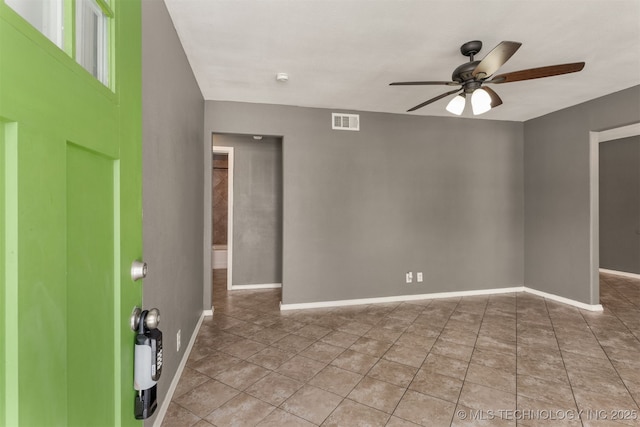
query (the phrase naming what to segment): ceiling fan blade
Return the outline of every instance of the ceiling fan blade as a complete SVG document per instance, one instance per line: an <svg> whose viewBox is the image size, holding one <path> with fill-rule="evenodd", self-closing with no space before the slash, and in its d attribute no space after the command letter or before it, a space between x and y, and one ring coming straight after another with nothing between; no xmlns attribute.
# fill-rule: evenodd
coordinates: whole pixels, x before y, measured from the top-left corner
<svg viewBox="0 0 640 427"><path fill-rule="evenodd" d="M495 91L488 87L483 87L482 89L486 91L489 95L491 99L491 108L494 108L502 104L502 100L501 99Z"/></svg>
<svg viewBox="0 0 640 427"><path fill-rule="evenodd" d="M454 93L459 92L462 90L460 89L457 89L453 90L437 96L414 107L408 110L407 111L407 112L411 112L421 108L429 104L439 100L445 97Z"/></svg>
<svg viewBox="0 0 640 427"><path fill-rule="evenodd" d="M410 82L395 82L388 84L393 86L408 85L443 85L456 86L461 84L462 83L451 81L414 81Z"/></svg>
<svg viewBox="0 0 640 427"><path fill-rule="evenodd" d="M505 83L526 80L541 78L565 74L577 72L581 71L585 67L585 62L579 62L575 63L563 64L529 69L512 72L499 75L484 83Z"/></svg>
<svg viewBox="0 0 640 427"><path fill-rule="evenodd" d="M510 41L503 41L499 44L484 57L472 72L472 76L483 78L493 75L515 52L519 49L522 43Z"/></svg>

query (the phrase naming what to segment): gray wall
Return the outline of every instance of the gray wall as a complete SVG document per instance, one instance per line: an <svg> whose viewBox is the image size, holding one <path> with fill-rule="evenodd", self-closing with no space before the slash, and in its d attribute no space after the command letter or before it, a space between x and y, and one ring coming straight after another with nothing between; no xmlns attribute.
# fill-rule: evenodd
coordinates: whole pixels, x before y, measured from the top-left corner
<svg viewBox="0 0 640 427"><path fill-rule="evenodd" d="M600 131L635 123L640 120L640 86L631 88L529 121L524 123L525 198L525 284L529 287L586 303L597 304L599 300L599 289L597 277L594 273L598 267L592 265L590 242L592 217L590 211L590 131Z"/></svg>
<svg viewBox="0 0 640 427"><path fill-rule="evenodd" d="M160 328L163 332L164 346L164 366L158 389L160 404L167 392L202 310L203 256L202 249L203 231L202 195L204 184L204 170L201 152L204 125L203 120L204 102L163 1L142 0L143 173L143 236L144 258L149 266L149 273L144 281L143 302L145 308L158 307L161 312ZM176 332L181 329L182 350L176 352ZM150 426L157 414L144 423Z"/></svg>
<svg viewBox="0 0 640 427"><path fill-rule="evenodd" d="M204 151L210 153L211 133L283 135L283 303L296 303L520 286L523 282L523 129L522 123L373 113L361 113L361 132L331 130L331 110L244 103L206 101ZM404 284L406 271L425 272L425 283ZM205 189L205 197L210 197L210 189Z"/></svg>
<svg viewBox="0 0 640 427"><path fill-rule="evenodd" d="M640 274L640 135L606 142L599 144L599 158L600 170L599 176L600 260L600 267L618 271Z"/></svg>
<svg viewBox="0 0 640 427"><path fill-rule="evenodd" d="M258 141L247 135L225 135L215 134L212 145L234 147L233 183L234 187L233 236L233 285L266 284L282 283L282 147L281 138L265 137Z"/></svg>

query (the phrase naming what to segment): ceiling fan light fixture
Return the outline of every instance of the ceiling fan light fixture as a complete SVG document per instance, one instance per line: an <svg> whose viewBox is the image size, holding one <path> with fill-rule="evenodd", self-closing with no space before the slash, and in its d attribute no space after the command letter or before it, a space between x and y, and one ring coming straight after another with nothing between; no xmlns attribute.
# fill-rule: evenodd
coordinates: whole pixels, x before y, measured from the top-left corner
<svg viewBox="0 0 640 427"><path fill-rule="evenodd" d="M485 113L491 109L491 96L484 89L480 88L473 91L471 98L472 111L474 115L479 115Z"/></svg>
<svg viewBox="0 0 640 427"><path fill-rule="evenodd" d="M394 82L390 83L391 86L441 85L448 86L462 86L462 89L456 89L445 92L411 108L406 112L412 112L456 93L463 92L449 101L446 110L455 115L461 115L464 111L466 94L471 94L472 111L474 115L479 115L499 106L503 103L498 94L488 86L484 88L480 87L486 82L498 84L543 78L578 72L584 68L585 62L579 62L533 68L496 75L496 71L509 60L523 43L511 41L502 41L481 60L475 60L475 55L482 49L482 41L475 40L464 44L459 48L462 55L469 57L469 61L457 67L453 72L450 81L416 81Z"/></svg>
<svg viewBox="0 0 640 427"><path fill-rule="evenodd" d="M451 113L460 116L463 112L465 107L466 101L464 94L459 94L450 101L446 107L446 110Z"/></svg>

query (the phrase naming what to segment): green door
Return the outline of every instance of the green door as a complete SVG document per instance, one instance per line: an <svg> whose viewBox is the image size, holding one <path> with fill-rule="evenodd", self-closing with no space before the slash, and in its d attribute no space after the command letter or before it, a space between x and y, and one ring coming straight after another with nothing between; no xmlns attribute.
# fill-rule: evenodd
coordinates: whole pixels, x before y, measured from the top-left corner
<svg viewBox="0 0 640 427"><path fill-rule="evenodd" d="M90 0L105 14L109 79L104 84L77 62L74 14L81 0L63 0L65 21L64 49L60 49L12 8L10 0L0 0L0 240L0 278L0 426L92 426L141 425L134 417L133 360L133 333L128 324L133 307L140 306L142 285L130 278L131 262L142 258L141 235L141 28L139 0Z"/></svg>

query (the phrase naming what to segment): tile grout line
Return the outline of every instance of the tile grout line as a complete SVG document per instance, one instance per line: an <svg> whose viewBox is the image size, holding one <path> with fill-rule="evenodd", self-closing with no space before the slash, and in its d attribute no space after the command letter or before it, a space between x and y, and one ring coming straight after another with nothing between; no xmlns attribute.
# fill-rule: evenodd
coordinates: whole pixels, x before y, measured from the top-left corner
<svg viewBox="0 0 640 427"><path fill-rule="evenodd" d="M239 390L236 388L230 385L204 374L212 380L217 381L230 387L239 392L239 394L245 394L249 396L267 404L274 408L265 418L269 416L273 412L277 409L280 409L292 415L310 422L313 424L316 424L311 421L292 413L281 407L287 399L280 404L276 406L271 403L247 393L243 390ZM232 357L236 357L242 361L267 370L270 372L249 386L247 388L261 380L267 376L271 373L275 373L279 374L277 371L262 366L249 361L247 359L243 359L229 353L223 351L224 347L216 351L223 353ZM275 348L279 350L284 351L284 350L277 347L274 347L270 344L265 344L254 340L250 338L254 335L247 337L236 334L232 332L226 332L228 333L250 341L255 342L266 345L266 348ZM279 367L294 357L299 355L308 359L314 360L301 355L300 353L309 347L314 344L312 343L300 350L301 351L290 350L295 354L286 361L282 363ZM288 334L281 338L282 339L290 335L295 335L304 338L308 338L301 335L294 334L293 332L286 331ZM248 323L255 324L252 320L246 321L237 317L229 316L235 319L243 321ZM280 374L295 381L302 383L303 382L296 379L283 374ZM306 325L298 329L301 329L306 326L311 324L304 322L300 322ZM220 407L224 406L227 402L228 403L232 398L227 401L223 403ZM214 412L219 408L216 408L210 412L207 416ZM300 389L306 385L308 381L304 382ZM250 357L265 349L259 351L248 357ZM247 309L242 308L242 312ZM319 340L313 341L318 343ZM268 327L263 327L264 330ZM201 420L205 420L202 417ZM280 340L276 340L276 342ZM296 393L294 392L292 395ZM232 345L233 343L229 344Z"/></svg>
<svg viewBox="0 0 640 427"><path fill-rule="evenodd" d="M626 383L620 374L618 370L605 349L602 345L596 333L594 332L581 311L579 311L581 316L587 325L587 326L598 343L598 344L606 356L610 364L616 373L616 374L624 386L627 392L636 405L636 406L640 407L639 403L629 389ZM635 337L635 336L628 327L617 315L613 309L611 312L622 325L628 330L631 335Z"/></svg>
<svg viewBox="0 0 640 427"><path fill-rule="evenodd" d="M480 331L482 327L482 323L484 323L484 316L485 318L487 308L489 304L490 296L486 303L483 311L482 320L478 329L474 343L473 347L474 349L468 362L467 365L464 378L462 380L462 384L459 391L454 410L450 423L450 427L453 424L454 418L457 412L457 408L460 403L460 397L466 381L466 379L473 354L475 351L476 347L479 337Z"/></svg>
<svg viewBox="0 0 640 427"><path fill-rule="evenodd" d="M394 416L403 420L407 421L409 421L396 415L394 415L394 413L398 406L400 402L404 397L415 377L421 368L417 368L416 374L414 374L411 380L405 388L403 395L402 395L398 401L398 402L390 413L388 413L377 408L355 401L354 402L361 404L368 407L382 412L389 415L389 419ZM376 363L363 374L363 378L356 384L351 391L352 392L364 379L364 378L368 376L366 375L378 364ZM384 382L393 386L400 387L397 385L389 382L382 379L380 379L372 378L377 381ZM394 362L387 359L384 359L384 360L395 363L412 368L416 368L415 367L398 362ZM455 310L458 306L461 299L460 299L456 305L456 306L449 316L449 317L445 323L445 326L451 316L455 311ZM431 303L430 301L426 306L424 306L420 313L416 318L422 314ZM382 356L378 359L378 362L383 359L384 355L385 354L389 351L391 347L389 349L385 351ZM425 362L424 361L431 352L430 349L425 356L424 360L423 358L423 363ZM343 401L348 399L352 401L354 400L348 398L348 394L343 400ZM394 342L393 340L392 347L399 338L398 336ZM406 333L406 329L408 329L408 327L404 329L403 334ZM408 326L410 327L415 322L415 318L412 324ZM438 334L438 338L441 335L442 331ZM331 416L331 414L330 414L327 418ZM403 304L399 304L398 307L401 305ZM387 425L389 421L388 419L387 423ZM363 354L367 354L365 353L360 353ZM372 328L370 330L374 328L372 326ZM358 351L352 350L356 352ZM411 304L414 305L416 304ZM396 309L392 310L393 311ZM443 328L444 330L444 325ZM437 337L436 340L437 342Z"/></svg>
<svg viewBox="0 0 640 427"><path fill-rule="evenodd" d="M640 309L640 307L631 300L624 294L622 293L611 284L605 278L601 277L601 280L608 285L609 289L610 288L619 295L626 300L637 309ZM636 341L640 342L640 338L635 335L634 333L623 320L619 317L614 309L610 309L611 313L614 315L636 340ZM608 355L603 347L603 351ZM590 325L587 326L591 329ZM593 332L595 337L595 332ZM584 319L584 314L583 317ZM597 335L596 338L597 340Z"/></svg>
<svg viewBox="0 0 640 427"><path fill-rule="evenodd" d="M325 368L329 366L333 366L337 368L338 369L343 369L343 368L333 365L330 363L342 354L351 349L351 346L348 347L343 349L343 351L341 352L333 358L331 362L327 363L323 369L319 371L310 378L308 380L304 381L304 383L301 388L305 386L306 385L317 388L326 392L331 393L335 395L340 397L341 399L340 403L324 418L322 422L325 422L335 411L344 401L348 399L348 394L344 397L323 388L310 384L310 380L311 381L321 373ZM322 338L331 333L336 331L340 332L341 331L331 328L327 328L331 331L321 337L320 337L313 343L306 347L296 354L309 359L315 361L315 359L312 359L302 355L301 353L305 350L312 346L314 344L318 342L322 342ZM294 395L297 391L287 398L281 404L276 407L280 409L281 409L295 416L297 416L297 415L290 412L281 406ZM375 364L368 370L364 374L362 379L351 389L349 393L355 389L360 382L365 378L367 373L375 366ZM364 334L359 336L358 340L356 340L356 342L361 338L365 337L366 333L367 333L377 325L377 323L373 325L371 325L371 327ZM324 328L326 327L324 326L318 325L314 323L308 323L305 325L313 325L320 326ZM365 353L361 353L355 350L351 351L369 356L371 356ZM310 422L315 425L311 420L305 419L305 420ZM378 360L378 361L382 359L382 357L381 356ZM346 371L351 372L353 372L348 370L344 369ZM297 381L299 380L293 378L291 378L293 379ZM371 408L374 409L379 410L376 408ZM285 376L287 375L282 374L280 374ZM299 336L301 335L293 334ZM395 343L395 341L391 344ZM326 316L326 313L325 315L322 316ZM289 378L291 377L286 376ZM304 323L306 322L301 322ZM346 333L348 332L343 332ZM320 362L323 363L325 362ZM360 373L355 373L358 374ZM364 405L367 406L369 405ZM385 411L380 411L383 412Z"/></svg>
<svg viewBox="0 0 640 427"><path fill-rule="evenodd" d="M284 411L293 416L295 416L309 422L310 423L318 426L322 424L330 415L330 414L325 417L320 424L316 424L316 423L300 415L291 412L282 406L297 393L303 388L307 385L314 387L326 392L333 394L342 398L340 402L336 407L340 405L344 399L343 397L336 394L332 392L313 385L309 384L312 379L314 378L328 366L330 366L331 361L324 366L324 367L311 377L307 380L302 381L298 379L294 378L282 373L280 373L275 370L273 372L286 377L295 381L302 383L302 386L299 388L279 404L276 408ZM295 352L295 355L288 359L288 361L292 359L297 356L304 357L304 358L318 362L314 359L304 356L301 353L306 350L314 344L321 341L321 339L327 335L332 332L328 332L328 333L317 339L317 340L300 350ZM309 325L313 325L320 326L313 323L301 322L306 325L296 330L302 329ZM305 338L309 338L301 335L298 335L290 331L289 335L294 335ZM287 362L286 361L275 369L278 369ZM343 353L349 348L347 348L336 357ZM335 407L331 412L335 411ZM286 336L282 338L283 340Z"/></svg>
<svg viewBox="0 0 640 427"><path fill-rule="evenodd" d="M388 424L389 420L394 416L393 414L399 403L408 389L409 386L413 380L410 382L409 383L405 389L405 391L391 413L386 413L386 412L360 402L358 402L348 398L349 394L366 378L368 373L378 364L380 360L382 360L384 356L395 344L400 337L400 336L406 332L407 326L403 331L401 335L393 341L391 346L379 357L377 362L373 365L363 374L362 373L362 378L358 382L334 409L323 421L323 423L327 419L331 417L331 416L335 411L344 401L348 399L357 403L379 411L389 415L389 418L385 424L385 425ZM379 322L375 324L363 335L359 338L365 337L366 333L370 332L374 327L380 323L381 322ZM423 307L418 316L423 313L426 309L431 303L430 301L430 303ZM390 383L386 381L373 378L375 380L383 382L390 385L397 386L397 385ZM396 309L402 305L402 303L401 303L393 310L391 312L395 311ZM361 353L369 356L371 356L365 353ZM350 347L346 349L345 350L345 351L350 349ZM387 318L388 314L384 316ZM356 350L352 350L352 351L357 352ZM417 373L417 371L415 375L414 373L414 378ZM415 318L412 323L415 322ZM425 360L427 356L425 354ZM410 365L406 365L402 364L402 365L406 366ZM339 367L338 367L336 368L343 369ZM344 351L341 353L340 354L344 353ZM427 352L428 356L429 352ZM335 357L339 357L339 355ZM357 339L356 342L358 341ZM377 340L380 341L382 340Z"/></svg>
<svg viewBox="0 0 640 427"><path fill-rule="evenodd" d="M391 412L389 419L385 425L388 425L390 418L394 416L405 421L412 422L394 414L398 407L400 403L406 394L414 380L421 368L429 354L431 354L431 350L433 346L444 330L444 325L442 329L429 350L426 354L422 362L421 366L417 368L416 372L413 376L411 380L407 385L402 395L396 404ZM432 304L433 300L424 307L420 314L420 315ZM449 316L445 325L448 321L455 310L458 306L461 298L456 305L456 306ZM414 320L410 326L415 323L415 318ZM405 331L406 333L406 328ZM404 365L407 366L409 365Z"/></svg>
<svg viewBox="0 0 640 427"><path fill-rule="evenodd" d="M274 410L270 411L272 412L278 409L282 410L294 416L309 422L312 424L316 425L314 422L299 415L291 412L282 406L290 398L306 385L310 385L311 387L315 387L324 391L334 394L334 393L312 385L308 383L320 373L325 368L330 365L330 363L325 365L320 371L313 376L307 380L302 381L301 379L293 378L285 374L277 372L277 369L295 357L298 356L308 359L315 362L324 363L308 357L301 354L305 351L305 350L312 346L315 342L320 342L322 336L315 341L307 346L303 348L299 351L291 349L288 350L296 353L286 361L281 364L274 371L268 368L262 367L268 370L272 373L278 374L290 379L298 382L303 385L299 388L286 399L277 406L271 403L254 396L244 391L240 390L240 393L244 393L261 401L269 405L274 407ZM313 339L302 335L295 334L294 331L289 333L284 337L280 339L284 339L286 336L293 335L303 338ZM298 329L298 330L303 328L309 325L316 325L312 323L300 322L306 325ZM267 348L275 348L279 350L284 351L278 347L273 347L269 344L267 344ZM252 363L247 360L241 359L248 363ZM262 376L257 382L264 378ZM277 340L273 343L280 341L281 340ZM260 365L254 364L255 365L260 367ZM250 339L251 338L245 338Z"/></svg>
<svg viewBox="0 0 640 427"><path fill-rule="evenodd" d="M565 374L570 387L574 403L577 410L580 411L580 407L578 405L574 390L574 386L571 381L564 358L563 350L561 349L556 330L554 322L550 314L546 298L544 301L545 307L548 316L551 323L551 326L553 330L554 336L562 362ZM583 426L584 423L581 416L579 416L580 421ZM579 312L581 310L575 309Z"/></svg>
<svg viewBox="0 0 640 427"><path fill-rule="evenodd" d="M215 378L203 373L199 371L197 372L199 372L211 380L219 382L228 386L232 388L237 391L238 391L239 394L246 394L252 397L254 397L242 390L240 390ZM235 355L228 353L224 351L224 348L229 347L227 346L223 347L216 351L222 353L231 357L233 357L237 358L241 361L244 361L255 366L257 366L262 367L259 365L257 365L245 359L240 358ZM252 335L249 336L239 335L236 333L227 331L226 333L239 337L239 338L262 344L264 344L259 342L252 339ZM277 406L273 405L270 403L258 398L255 398L263 402L272 406L274 406L274 409L278 408L283 410L295 416L299 416L297 415L292 413L283 408L282 409L282 404L284 404L284 402ZM297 355L301 356L302 357L306 357L304 358L316 361L315 360L302 355L301 353L306 349L313 345L313 342L306 347L300 351L297 351L293 350L296 354L289 359L289 360ZM230 316L231 313L230 313L226 315L228 315L233 318L247 323L250 323L255 324L250 320L247 321L236 317ZM311 381L314 377L318 375L318 373L308 380L304 382L303 387L308 384L314 387L316 387L308 383ZM453 310L449 316L449 318L450 318L457 308L460 302L459 300L458 302ZM290 332L288 335L294 335L305 338L310 338ZM375 365L373 365L368 371L364 373L363 378L371 371ZM305 324L305 326L310 325L316 325L313 323L300 322ZM422 314L428 305L423 307L423 308L418 315ZM378 357L378 361L383 359L384 354L390 350L387 350L379 359ZM400 338L398 337L392 342L392 346ZM266 368L268 370L273 373L277 373L277 371ZM292 379L296 381L302 382L297 379L289 377L285 375L283 376L285 376ZM348 399L348 395L347 397L342 398L341 403L345 401L344 400ZM314 341L314 343L315 343L320 341L322 337L321 337ZM374 328L377 324L373 324L369 330L370 330ZM349 348L351 347L344 349L340 354L344 353L344 351L351 349ZM323 388L318 387L319 389L335 394L327 390L321 389ZM363 337L368 338L364 336L367 334L365 333L366 334L359 336L359 339ZM401 363L399 364L413 368L413 366L405 365ZM330 362L324 367L330 366ZM388 382L383 380L378 380L384 382L385 382L389 384ZM267 347L271 347L271 345L267 344L266 343ZM388 415L391 417L394 414L392 413ZM352 351L359 353L361 352L357 352L359 351L353 350ZM217 408L213 410L210 412L213 413ZM221 406L222 406L228 402L228 401L222 404ZM404 334L406 331L406 327L403 332ZM204 418L200 418L199 415L198 417L202 420L204 420ZM360 354L364 354L369 356L369 355L365 353ZM371 408L373 409L380 410L376 408L375 408ZM233 343L228 344L232 346ZM407 390L410 383L411 383L411 381L407 387ZM209 415L210 415L210 413L205 416L205 417ZM414 379L415 377L415 373L413 377ZM337 367L337 368L342 369L342 368ZM304 328L304 326L301 328L300 329ZM373 339L375 338L371 338L369 339ZM198 416L196 414L194 414L194 415ZM330 416L329 414L327 418ZM427 356L429 353L428 351ZM396 384L391 384L393 385L395 385ZM187 408L182 407L185 409ZM183 407L180 405L179 405L179 406ZM486 306L485 309L486 311ZM445 324L446 326L446 321ZM425 358L426 360L426 355ZM324 363L326 362L321 362ZM406 388L405 391L406 393ZM364 405L367 406L369 405ZM311 420L306 420L309 421Z"/></svg>
<svg viewBox="0 0 640 427"><path fill-rule="evenodd" d="M421 365L413 376L411 380L405 389L405 390L398 402L395 406L392 413L393 414L406 394L418 373L422 367L426 359L431 353L433 347L437 342L445 328L451 317L458 307L463 297L460 297L456 305L447 318L447 320L444 324L441 330L430 349L425 356ZM424 312L431 303L430 303L421 311ZM397 417L406 421L410 422L412 421L406 420L396 415ZM417 393L424 394L416 390L411 390ZM434 398L435 396L426 395ZM407 366L409 365L404 365ZM442 400L444 399L439 399Z"/></svg>
<svg viewBox="0 0 640 427"><path fill-rule="evenodd" d="M433 347L440 337L451 317L460 304L463 297L460 297L456 305L447 318L447 320L444 324L440 332L436 338L432 347ZM405 396L411 384L415 379L416 376L422 367L422 366L417 370L412 379L407 386L404 392L396 405L393 410L392 415L396 410L400 403ZM425 360L431 352L432 348L431 348L425 357ZM412 422L410 421L398 416L397 417L409 422ZM418 393L420 392L414 391ZM425 309L426 311L426 306ZM434 396L429 396L432 397ZM455 413L455 408L454 411ZM424 360L423 363L424 364Z"/></svg>

